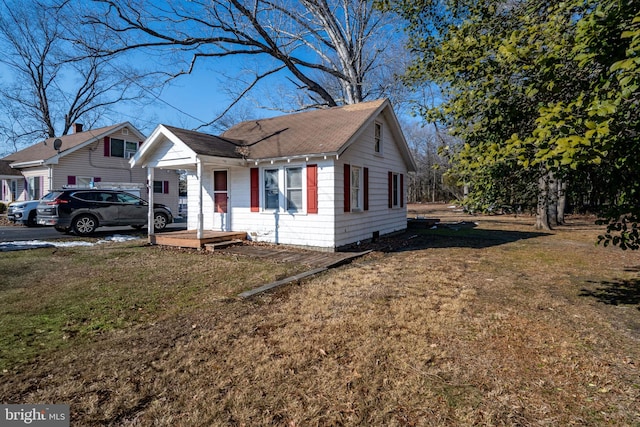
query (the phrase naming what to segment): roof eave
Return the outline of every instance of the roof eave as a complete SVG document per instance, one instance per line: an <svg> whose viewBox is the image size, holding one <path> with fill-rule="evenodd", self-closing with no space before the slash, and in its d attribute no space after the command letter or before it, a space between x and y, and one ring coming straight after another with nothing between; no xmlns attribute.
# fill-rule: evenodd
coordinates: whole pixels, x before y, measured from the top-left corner
<svg viewBox="0 0 640 427"><path fill-rule="evenodd" d="M41 166L45 164L45 160L35 160L33 161L18 162L12 163L11 162L10 167L14 169L19 169L23 168Z"/></svg>
<svg viewBox="0 0 640 427"><path fill-rule="evenodd" d="M197 154L197 158L203 162L209 164L213 164L223 166L244 166L248 163L245 159L239 158L227 157L206 155L202 154Z"/></svg>
<svg viewBox="0 0 640 427"><path fill-rule="evenodd" d="M314 158L320 158L327 159L331 157L336 157L336 160L341 154L337 152L324 152L322 153L316 153L300 154L285 156L274 157L260 158L248 158L244 161L247 163L252 163L256 165L263 163L270 162L268 163L298 161L303 159L307 161Z"/></svg>

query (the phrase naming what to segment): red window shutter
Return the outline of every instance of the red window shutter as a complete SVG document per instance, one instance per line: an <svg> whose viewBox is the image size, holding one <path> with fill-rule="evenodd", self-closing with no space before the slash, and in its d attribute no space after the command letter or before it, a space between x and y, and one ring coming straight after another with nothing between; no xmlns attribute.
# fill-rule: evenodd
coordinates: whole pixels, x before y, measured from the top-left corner
<svg viewBox="0 0 640 427"><path fill-rule="evenodd" d="M67 184L70 185L75 185L76 183L76 176L68 176L67 179Z"/></svg>
<svg viewBox="0 0 640 427"><path fill-rule="evenodd" d="M250 208L251 212L259 212L259 168L250 168Z"/></svg>
<svg viewBox="0 0 640 427"><path fill-rule="evenodd" d="M400 202L400 206L403 207L404 205L404 174L400 174L400 190L399 194Z"/></svg>
<svg viewBox="0 0 640 427"><path fill-rule="evenodd" d="M365 211L369 210L369 168L364 167L366 168L363 168L363 207Z"/></svg>
<svg viewBox="0 0 640 427"><path fill-rule="evenodd" d="M163 194L169 194L169 181L163 181Z"/></svg>
<svg viewBox="0 0 640 427"><path fill-rule="evenodd" d="M104 156L106 157L110 157L110 138L108 137L104 137Z"/></svg>
<svg viewBox="0 0 640 427"><path fill-rule="evenodd" d="M99 182L101 182L101 177L94 177L93 179L94 183Z"/></svg>
<svg viewBox="0 0 640 427"><path fill-rule="evenodd" d="M388 173L388 208L392 208L393 206L393 174L390 170Z"/></svg>
<svg viewBox="0 0 640 427"><path fill-rule="evenodd" d="M350 212L351 208L350 207L350 166L349 164L345 164L344 167L344 212Z"/></svg>
<svg viewBox="0 0 640 427"><path fill-rule="evenodd" d="M307 165L307 214L318 214L318 186L317 165Z"/></svg>

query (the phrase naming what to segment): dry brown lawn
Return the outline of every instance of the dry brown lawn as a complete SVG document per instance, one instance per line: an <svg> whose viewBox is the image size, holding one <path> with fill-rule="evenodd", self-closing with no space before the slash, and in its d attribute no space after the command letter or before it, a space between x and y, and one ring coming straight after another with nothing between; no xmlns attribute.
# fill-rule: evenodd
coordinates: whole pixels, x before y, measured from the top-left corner
<svg viewBox="0 0 640 427"><path fill-rule="evenodd" d="M73 425L189 426L240 425L324 426L328 425L417 426L442 425L640 425L640 254L593 245L599 231L588 218L570 218L569 224L549 233L534 233L531 217L496 216L468 217L443 205L411 206L410 213L440 218L450 226L436 230L412 230L402 238L381 242L380 249L346 266L334 269L299 284L291 284L246 300L234 297L236 288L214 281L214 271L201 288L189 288L192 298L178 298L181 309L164 310L35 356L32 360L9 366L0 377L0 401L6 403L70 403ZM229 261L222 255L180 254L184 271ZM175 285L182 274L146 260L155 280ZM131 278L131 286L143 286L144 280Z"/></svg>

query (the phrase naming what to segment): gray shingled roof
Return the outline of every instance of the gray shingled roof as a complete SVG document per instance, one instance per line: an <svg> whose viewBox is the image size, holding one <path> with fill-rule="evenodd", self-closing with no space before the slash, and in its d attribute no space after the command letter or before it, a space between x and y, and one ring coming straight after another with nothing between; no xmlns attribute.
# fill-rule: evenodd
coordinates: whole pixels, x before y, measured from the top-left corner
<svg viewBox="0 0 640 427"><path fill-rule="evenodd" d="M234 126L219 136L162 125L197 154L218 157L234 158L263 159L320 154L338 153L362 127L384 104L386 99L363 103L298 113L271 118L246 121Z"/></svg>
<svg viewBox="0 0 640 427"><path fill-rule="evenodd" d="M234 126L221 135L224 138L243 142L249 149L248 159L260 159L313 154L334 153L339 152L342 148L380 108L386 100L379 100L332 108L310 111L264 119L247 121Z"/></svg>

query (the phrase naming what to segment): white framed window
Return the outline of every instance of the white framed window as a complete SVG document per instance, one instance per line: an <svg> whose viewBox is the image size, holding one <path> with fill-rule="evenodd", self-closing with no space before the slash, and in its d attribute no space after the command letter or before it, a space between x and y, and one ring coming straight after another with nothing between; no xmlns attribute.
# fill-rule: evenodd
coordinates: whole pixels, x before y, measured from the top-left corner
<svg viewBox="0 0 640 427"><path fill-rule="evenodd" d="M382 154L383 147L382 128L382 124L378 122L374 122L374 152L377 154Z"/></svg>
<svg viewBox="0 0 640 427"><path fill-rule="evenodd" d="M27 177L28 188L28 192L29 200L35 200L40 199L41 195L41 177Z"/></svg>
<svg viewBox="0 0 640 427"><path fill-rule="evenodd" d="M76 176L76 184L78 188L82 188L87 187L87 188L92 187L94 182L94 178L90 177Z"/></svg>
<svg viewBox="0 0 640 427"><path fill-rule="evenodd" d="M351 195L350 200L351 211L362 211L362 168L358 166L353 166L352 164L351 168L350 191Z"/></svg>
<svg viewBox="0 0 640 427"><path fill-rule="evenodd" d="M292 212L298 212L303 210L303 174L302 167L289 167L285 169L285 185L286 203L285 210Z"/></svg>
<svg viewBox="0 0 640 427"><path fill-rule="evenodd" d="M138 149L138 143L126 141L122 139L112 138L110 140L110 157L120 157L128 159L134 156Z"/></svg>
<svg viewBox="0 0 640 427"><path fill-rule="evenodd" d="M261 178L260 197L262 211L285 211L291 213L304 213L307 208L307 190L306 182L307 176L305 165L286 165L288 166L273 167L262 169L260 173Z"/></svg>
<svg viewBox="0 0 640 427"><path fill-rule="evenodd" d="M263 173L263 181L264 183L263 188L263 192L264 210L278 210L280 205L279 200L279 169L265 169Z"/></svg>

